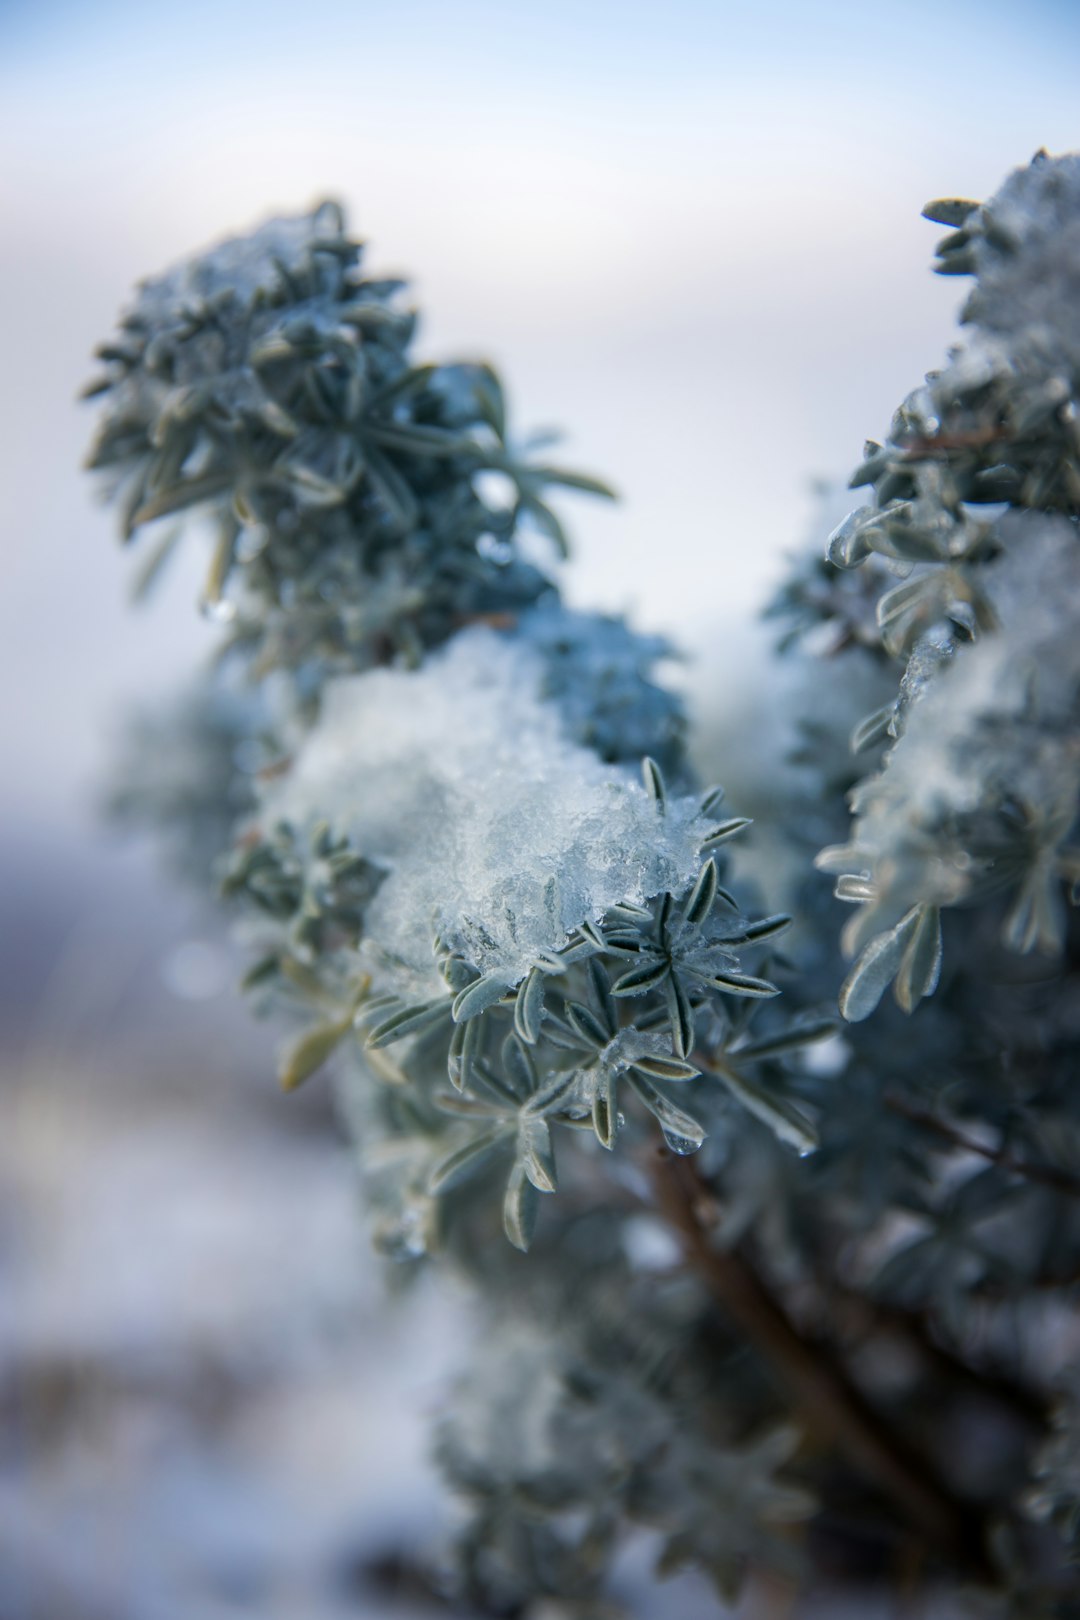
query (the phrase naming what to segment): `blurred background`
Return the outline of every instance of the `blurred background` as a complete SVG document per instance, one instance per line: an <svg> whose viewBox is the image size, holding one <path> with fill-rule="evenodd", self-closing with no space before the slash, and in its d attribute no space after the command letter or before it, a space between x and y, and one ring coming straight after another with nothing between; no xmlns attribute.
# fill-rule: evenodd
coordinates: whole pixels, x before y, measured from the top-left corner
<svg viewBox="0 0 1080 1620"><path fill-rule="evenodd" d="M563 503L577 542L569 595L673 635L691 655L684 677L697 712L716 730L751 705L764 643L752 620L815 522L814 480L842 479L900 399L944 353L962 286L927 271L936 228L918 219L930 196L985 195L1037 149L1080 145L1080 7L1072 0L910 0L902 9L792 0L669 0L663 8L622 0L434 0L139 4L118 0L0 0L0 339L3 353L0 818L0 1620L199 1620L436 1613L401 1561L439 1529L424 1439L468 1321L462 1303L420 1288L391 1308L362 1230L349 1155L323 1091L283 1100L273 1084L273 1038L235 1000L236 961L215 917L158 866L155 851L102 820L119 738L132 705L172 691L210 650L214 631L192 611L202 565L193 547L145 610L129 612L131 567L79 467L93 420L74 398L135 279L270 213L338 195L377 269L412 273L432 357L489 357L506 373L519 429L565 425L565 461L610 477L624 495L619 508ZM678 1595L640 1596L641 1614L708 1611L691 1582Z"/></svg>

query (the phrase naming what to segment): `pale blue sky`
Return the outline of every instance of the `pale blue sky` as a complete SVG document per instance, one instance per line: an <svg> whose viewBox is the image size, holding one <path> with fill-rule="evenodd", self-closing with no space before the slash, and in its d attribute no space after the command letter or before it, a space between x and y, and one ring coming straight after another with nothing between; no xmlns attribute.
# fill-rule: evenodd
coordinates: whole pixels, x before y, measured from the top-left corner
<svg viewBox="0 0 1080 1620"><path fill-rule="evenodd" d="M567 459L610 476L625 496L618 510L565 503L578 548L570 588L578 601L633 609L638 621L705 647L727 640L761 600L810 521L809 481L844 474L902 396L942 356L962 288L927 273L937 229L917 217L926 198L951 191L983 196L1036 149L1080 146L1080 4L790 4L479 3L420 0L152 6L116 1L0 3L0 216L4 221L0 314L5 354L5 475L0 487L8 582L0 604L0 655L13 671L33 665L41 706L8 712L0 741L27 761L15 793L29 805L42 792L66 814L103 766L105 729L124 693L171 685L208 643L190 609L198 572L194 557L148 614L129 616L122 600L127 567L77 465L92 424L71 400L132 281L221 234L329 191L342 196L377 265L411 271L426 314L421 343L436 355L485 353L504 367L520 426L558 422L568 430Z"/></svg>

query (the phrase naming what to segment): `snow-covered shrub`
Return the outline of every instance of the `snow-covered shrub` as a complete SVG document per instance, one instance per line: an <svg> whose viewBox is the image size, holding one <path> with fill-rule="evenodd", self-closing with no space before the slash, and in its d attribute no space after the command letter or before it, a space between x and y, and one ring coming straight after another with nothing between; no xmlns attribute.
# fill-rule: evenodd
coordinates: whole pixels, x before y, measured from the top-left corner
<svg viewBox="0 0 1080 1620"><path fill-rule="evenodd" d="M490 1613L607 1614L613 1558L637 1525L658 1536L661 1570L701 1567L727 1596L755 1569L800 1588L819 1572L966 1585L976 1614L1080 1615L1080 1587L1042 1520L1077 1538L1076 1296L1080 1280L1080 1017L1068 892L1079 877L1080 615L1080 159L1039 156L986 206L941 201L928 216L953 227L938 268L975 275L962 342L901 408L854 478L874 491L781 592L793 759L767 808L786 889L762 907L729 866L746 818L691 778L680 705L654 678L668 645L617 620L570 611L522 536L529 527L566 549L552 490L606 491L510 442L501 382L486 365L419 363L401 284L368 278L336 205L268 224L142 285L104 359L103 410L92 462L112 477L128 537L184 511L214 531L205 605L225 630L221 659L183 715L184 770L148 772L124 802L168 821L187 861L220 881L252 946L251 992L303 1020L282 1061L286 1088L332 1059L357 1144L378 1247L404 1264L449 1266L473 1280L482 1346L439 1433L439 1459L469 1511L458 1544L457 1591ZM822 844L841 899L860 907L838 950L835 902L812 864Z"/></svg>

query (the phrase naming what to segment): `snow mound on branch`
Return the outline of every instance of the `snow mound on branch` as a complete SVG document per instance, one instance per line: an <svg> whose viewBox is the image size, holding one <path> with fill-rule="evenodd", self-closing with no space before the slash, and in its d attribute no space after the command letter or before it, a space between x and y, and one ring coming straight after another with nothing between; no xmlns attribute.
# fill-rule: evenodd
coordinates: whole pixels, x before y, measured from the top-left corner
<svg viewBox="0 0 1080 1620"><path fill-rule="evenodd" d="M545 668L537 652L480 627L462 632L418 670L383 669L333 680L326 687L320 721L304 744L288 778L265 795L263 818L303 825L324 818L388 874L366 916L367 948L403 990L420 991L433 977L432 939L436 932L480 970L517 984L538 956L558 949L581 922L598 920L613 904L684 889L700 865L700 846L707 829L693 797L670 798L662 811L630 769L604 763L569 737L559 708L538 695Z"/></svg>

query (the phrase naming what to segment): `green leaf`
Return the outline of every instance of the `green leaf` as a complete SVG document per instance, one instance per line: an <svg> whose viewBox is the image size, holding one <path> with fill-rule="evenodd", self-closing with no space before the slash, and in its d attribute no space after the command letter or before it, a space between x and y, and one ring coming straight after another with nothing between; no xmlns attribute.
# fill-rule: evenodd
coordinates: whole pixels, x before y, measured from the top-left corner
<svg viewBox="0 0 1080 1620"><path fill-rule="evenodd" d="M519 988L514 1006L514 1025L520 1037L530 1045L534 1045L539 1037L543 1015L545 990L545 975L539 967L533 967Z"/></svg>
<svg viewBox="0 0 1080 1620"><path fill-rule="evenodd" d="M662 811L666 801L666 789L662 773L656 762L650 757L646 756L642 761L642 773L644 785L649 797L655 801Z"/></svg>
<svg viewBox="0 0 1080 1620"><path fill-rule="evenodd" d="M503 1042L501 1054L502 1074L507 1084L525 1100L536 1092L538 1079L530 1048L514 1030Z"/></svg>
<svg viewBox="0 0 1080 1620"><path fill-rule="evenodd" d="M617 492L609 484L593 476L563 470L555 467L531 465L526 470L530 479L546 484L552 484L611 500L618 499Z"/></svg>
<svg viewBox="0 0 1080 1620"><path fill-rule="evenodd" d="M518 1135L518 1157L531 1184L541 1193L555 1193L557 1184L555 1158L549 1125L545 1119L534 1114L521 1119Z"/></svg>
<svg viewBox="0 0 1080 1620"><path fill-rule="evenodd" d="M695 1020L689 997L675 974L669 974L665 986L665 992L673 1044L676 1054L681 1058L687 1057L695 1044Z"/></svg>
<svg viewBox="0 0 1080 1620"><path fill-rule="evenodd" d="M913 908L894 928L878 935L866 946L846 978L839 994L839 1011L848 1022L861 1022L873 1012L886 988L896 975L916 925L918 908Z"/></svg>
<svg viewBox="0 0 1080 1620"><path fill-rule="evenodd" d="M699 928L707 918L711 911L716 898L719 885L718 873L715 861L710 860L705 863L686 903L684 917L686 924L692 928Z"/></svg>
<svg viewBox="0 0 1080 1620"><path fill-rule="evenodd" d="M697 1120L671 1103L669 1099L645 1078L631 1074L630 1081L632 1087L645 1106L661 1125L665 1141L670 1149L681 1156L696 1151L705 1139L707 1133Z"/></svg>
<svg viewBox="0 0 1080 1620"><path fill-rule="evenodd" d="M702 841L702 848L710 848L735 836L745 828L752 824L751 818L741 817L736 817L718 825L711 830Z"/></svg>
<svg viewBox="0 0 1080 1620"><path fill-rule="evenodd" d="M280 967L280 961L278 952L271 952L258 960L247 970L240 982L240 988L244 991L248 991L268 981L278 974Z"/></svg>
<svg viewBox="0 0 1080 1620"><path fill-rule="evenodd" d="M550 1082L535 1093L524 1105L521 1111L524 1115L554 1113L576 1088L579 1076L577 1070L570 1070L554 1077Z"/></svg>
<svg viewBox="0 0 1080 1620"><path fill-rule="evenodd" d="M456 1023L464 1022L478 1016L506 996L510 988L504 976L489 973L476 980L457 995L452 1002L452 1016Z"/></svg>
<svg viewBox="0 0 1080 1620"><path fill-rule="evenodd" d="M604 1148L610 1150L613 1146L617 1131L616 1082L614 1074L609 1070L605 1069L596 1080L592 1102L592 1116L593 1126L597 1139Z"/></svg>
<svg viewBox="0 0 1080 1620"><path fill-rule="evenodd" d="M586 920L578 925L577 932L581 937L582 941L592 946L595 951L602 952L606 949L606 942L602 933L595 923L590 920ZM558 960L558 966L560 970L566 965L567 953L564 952ZM576 947L570 947L571 951Z"/></svg>
<svg viewBox="0 0 1080 1620"><path fill-rule="evenodd" d="M292 1091L324 1064L352 1027L351 1017L336 1022L319 1025L307 1031L287 1049L279 1069L280 1084L285 1091Z"/></svg>
<svg viewBox="0 0 1080 1620"><path fill-rule="evenodd" d="M202 502L213 500L226 493L232 482L228 473L216 473L189 479L157 493L142 503L134 512L130 521L131 529Z"/></svg>
<svg viewBox="0 0 1080 1620"><path fill-rule="evenodd" d="M870 553L870 546L866 538L867 512L866 507L859 507L847 515L828 537L826 554L829 562L836 568L849 569L858 566Z"/></svg>
<svg viewBox="0 0 1080 1620"><path fill-rule="evenodd" d="M373 487L384 509L400 535L408 534L419 525L420 517L420 508L409 484L395 466L373 446L367 446L367 479Z"/></svg>
<svg viewBox="0 0 1080 1620"><path fill-rule="evenodd" d="M448 997L441 996L427 1002L399 1006L387 1017L381 1020L368 1030L364 1044L371 1049L379 1049L434 1026L450 1013L450 1001Z"/></svg>
<svg viewBox="0 0 1080 1620"><path fill-rule="evenodd" d="M497 1147L506 1142L506 1129L492 1128L479 1134L440 1159L428 1177L428 1190L433 1196L450 1190L479 1169Z"/></svg>
<svg viewBox="0 0 1080 1620"><path fill-rule="evenodd" d="M502 383L497 373L491 366L481 363L472 368L477 407L482 417L494 431L501 444L506 440L506 406Z"/></svg>
<svg viewBox="0 0 1080 1620"><path fill-rule="evenodd" d="M666 959L657 960L651 958L645 965L636 967L619 977L612 986L611 993L614 997L626 997L643 995L659 987L669 977L670 967Z"/></svg>
<svg viewBox="0 0 1080 1620"><path fill-rule="evenodd" d="M768 1127L780 1141L794 1149L801 1156L807 1156L817 1148L819 1139L813 1122L784 1098L764 1088L727 1064L719 1064L714 1072L727 1089L746 1110Z"/></svg>
<svg viewBox="0 0 1080 1620"><path fill-rule="evenodd" d="M600 1020L606 1029L609 1040L615 1037L618 1026L618 1014L611 997L610 983L606 971L598 959L592 958L586 963L586 973L589 980L594 1006Z"/></svg>
<svg viewBox="0 0 1080 1620"><path fill-rule="evenodd" d="M970 200L957 198L940 198L927 203L922 212L922 217L932 222L953 228L962 226L971 213L978 209L979 204Z"/></svg>
<svg viewBox="0 0 1080 1620"><path fill-rule="evenodd" d="M565 1014L572 1027L587 1045L602 1049L608 1045L612 1036L592 1010L583 1004L568 1000L565 1004Z"/></svg>
<svg viewBox="0 0 1080 1620"><path fill-rule="evenodd" d="M689 1081L699 1077L701 1071L691 1064L678 1059L660 1054L649 1054L635 1060L631 1067L638 1073L657 1080L670 1083L679 1083Z"/></svg>
<svg viewBox="0 0 1080 1620"><path fill-rule="evenodd" d="M471 1068L479 1055L483 1042L483 1027L479 1020L453 1026L449 1045L447 1065L449 1082L460 1092L469 1085Z"/></svg>
<svg viewBox="0 0 1080 1620"><path fill-rule="evenodd" d="M611 908L607 915L611 919L617 922L626 923L635 926L642 923L651 923L654 915L650 909L624 901L617 904Z"/></svg>
<svg viewBox="0 0 1080 1620"><path fill-rule="evenodd" d="M424 364L405 370L391 382L371 396L368 401L368 409L373 413L380 411L388 404L397 404L406 398L424 389L438 368L432 364Z"/></svg>
<svg viewBox="0 0 1080 1620"><path fill-rule="evenodd" d="M834 1020L824 1019L795 1025L739 1047L737 1053L738 1058L771 1058L824 1039L836 1033L837 1026Z"/></svg>
<svg viewBox="0 0 1080 1620"><path fill-rule="evenodd" d="M910 1014L921 999L932 994L938 983L942 960L942 945L939 907L928 904L918 906L915 924L898 970L894 991L895 998L901 1009Z"/></svg>
<svg viewBox="0 0 1080 1620"><path fill-rule="evenodd" d="M709 976L708 983L722 993L746 997L767 998L780 994L779 988L766 980L736 972L721 972Z"/></svg>
<svg viewBox="0 0 1080 1620"><path fill-rule="evenodd" d="M482 447L475 441L456 432L419 423L400 424L364 419L364 436L383 449L423 457L449 457L465 454L483 457Z"/></svg>
<svg viewBox="0 0 1080 1620"><path fill-rule="evenodd" d="M835 898L846 903L859 904L868 904L877 898L877 887L873 880L862 875L847 873L838 877L834 890Z"/></svg>
<svg viewBox="0 0 1080 1620"><path fill-rule="evenodd" d="M520 1251L527 1252L534 1234L539 1208L539 1195L527 1176L524 1165L517 1161L511 1170L503 1205L503 1219L504 1229L509 1240Z"/></svg>
<svg viewBox="0 0 1080 1620"><path fill-rule="evenodd" d="M788 930L793 920L789 914L777 914L747 923L743 938L748 942L758 942L776 937Z"/></svg>
<svg viewBox="0 0 1080 1620"><path fill-rule="evenodd" d="M570 542L564 526L554 511L536 496L523 491L518 498L518 511L524 511L531 517L539 530L553 542L560 556L565 559L570 556Z"/></svg>

